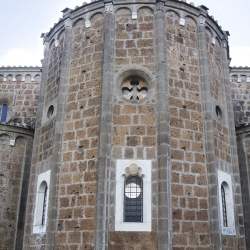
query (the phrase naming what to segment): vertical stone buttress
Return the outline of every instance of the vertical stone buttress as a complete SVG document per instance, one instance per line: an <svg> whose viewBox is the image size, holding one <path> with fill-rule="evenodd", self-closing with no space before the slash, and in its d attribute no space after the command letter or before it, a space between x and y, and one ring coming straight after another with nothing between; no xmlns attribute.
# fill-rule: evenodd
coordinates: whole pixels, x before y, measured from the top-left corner
<svg viewBox="0 0 250 250"><path fill-rule="evenodd" d="M43 107L45 95L47 77L48 73L49 57L49 46L48 42L45 42L44 47L44 58L42 62L42 66L43 70L42 75L40 87L40 93L38 102L37 113L36 129L35 132L33 146L33 151L31 165L31 169L29 187L28 198L26 206L27 206L26 213L26 222L24 234L23 249L29 249L30 244L30 240L32 233L33 212L34 202L36 198L36 192L34 187L37 176L36 171L37 169L34 167L38 159L40 145L39 140L40 142L41 129L42 119Z"/></svg>
<svg viewBox="0 0 250 250"><path fill-rule="evenodd" d="M230 147L231 151L230 152L232 164L232 181L235 204L234 210L235 214L235 228L238 229L237 235L239 236L238 241L238 245L239 249L246 249L246 242L244 229L243 208L242 201L241 182L239 168L238 156L237 151L236 134L234 124L234 118L233 109L232 96L230 82L229 66L228 53L228 47L227 36L225 33L224 38L222 45L222 59L223 63L222 68L223 72L223 76L225 80L225 86L228 120L229 135Z"/></svg>
<svg viewBox="0 0 250 250"><path fill-rule="evenodd" d="M104 29L103 54L103 70L101 92L101 100L99 130L99 140L98 165L97 176L98 176L97 185L96 218L95 241L95 250L103 250L108 248L108 239L110 211L109 209L110 203L110 171L112 139L112 105L113 83L113 72L114 50L114 42L115 26L112 3L105 3Z"/></svg>
<svg viewBox="0 0 250 250"><path fill-rule="evenodd" d="M23 162L22 184L21 191L21 196L19 202L19 209L17 227L16 242L15 249L17 250L22 249L24 233L26 207L28 190L30 177L31 161L32 154L33 138L29 138L27 137L25 144L25 150L24 154L25 158Z"/></svg>
<svg viewBox="0 0 250 250"><path fill-rule="evenodd" d="M70 58L72 30L72 24L69 18L65 20L65 31L64 48L62 54L60 78L60 84L58 96L57 111L54 136L53 149L53 154L51 164L51 177L50 184L49 207L47 217L49 218L47 226L46 245L48 249L52 249L52 246L55 246L57 228L59 205L59 176L58 174L63 163L62 156L62 149L63 147L62 142L62 138L64 127L64 123L66 114L67 96L68 83L69 81Z"/></svg>
<svg viewBox="0 0 250 250"><path fill-rule="evenodd" d="M246 136L249 132L249 130L245 131L245 127L241 130L237 130L237 144L238 156L240 175L241 187L242 193L243 211L244 219L245 233L246 245L246 249L250 249L250 219L249 215L250 201L250 192L249 188L250 184L249 173L249 165L248 161L249 157L249 139L246 138Z"/></svg>
<svg viewBox="0 0 250 250"><path fill-rule="evenodd" d="M213 128L212 109L210 85L210 78L208 56L206 44L205 23L207 15L207 11L201 8L201 14L199 18L200 22L198 26L198 41L200 73L200 80L202 97L203 109L203 117L204 131L206 154L206 160L208 180L209 211L210 223L210 227L212 242L213 249L220 249L222 244L220 235L221 233L219 227L219 219L218 215L219 213L219 209L217 193L217 172L215 158L216 158L215 153L214 139Z"/></svg>
<svg viewBox="0 0 250 250"><path fill-rule="evenodd" d="M165 43L165 14L163 10L164 6L164 1L159 1L156 6L155 25L155 46L156 76L156 110L157 138L157 153L158 175L158 249L171 249L171 230L172 226L171 219L171 179L169 159L169 130L168 107L168 91L167 68L166 41Z"/></svg>

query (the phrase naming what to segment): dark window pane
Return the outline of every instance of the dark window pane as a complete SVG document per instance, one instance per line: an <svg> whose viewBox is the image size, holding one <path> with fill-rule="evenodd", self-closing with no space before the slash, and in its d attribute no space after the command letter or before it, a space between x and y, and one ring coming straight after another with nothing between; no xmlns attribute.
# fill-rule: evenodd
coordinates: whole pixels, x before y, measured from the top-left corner
<svg viewBox="0 0 250 250"><path fill-rule="evenodd" d="M124 187L124 222L143 222L143 184L142 179L137 176L130 176L125 180Z"/></svg>
<svg viewBox="0 0 250 250"><path fill-rule="evenodd" d="M4 104L2 108L1 122L5 122L7 118L8 105L6 104Z"/></svg>

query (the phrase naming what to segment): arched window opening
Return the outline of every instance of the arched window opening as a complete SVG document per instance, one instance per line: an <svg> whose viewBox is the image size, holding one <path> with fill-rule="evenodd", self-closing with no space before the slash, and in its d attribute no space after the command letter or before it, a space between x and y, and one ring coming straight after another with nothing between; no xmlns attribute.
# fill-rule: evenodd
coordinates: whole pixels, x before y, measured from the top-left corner
<svg viewBox="0 0 250 250"><path fill-rule="evenodd" d="M224 227L228 227L227 219L227 215L226 200L225 190L222 183L221 188L221 193L222 205L223 221L223 225Z"/></svg>
<svg viewBox="0 0 250 250"><path fill-rule="evenodd" d="M5 122L7 118L8 106L7 104L4 104L2 108L1 121L1 122Z"/></svg>
<svg viewBox="0 0 250 250"><path fill-rule="evenodd" d="M37 198L37 207L35 221L35 225L37 226L41 225L45 225L46 221L46 217L47 201L47 197L48 189L46 181L43 181L40 186L38 191Z"/></svg>
<svg viewBox="0 0 250 250"><path fill-rule="evenodd" d="M47 205L47 192L48 188L47 185L46 185L44 193L44 200L43 205L42 220L42 225L45 225L46 209Z"/></svg>
<svg viewBox="0 0 250 250"><path fill-rule="evenodd" d="M142 179L137 176L130 176L125 180L124 185L124 222L143 222L143 183Z"/></svg>

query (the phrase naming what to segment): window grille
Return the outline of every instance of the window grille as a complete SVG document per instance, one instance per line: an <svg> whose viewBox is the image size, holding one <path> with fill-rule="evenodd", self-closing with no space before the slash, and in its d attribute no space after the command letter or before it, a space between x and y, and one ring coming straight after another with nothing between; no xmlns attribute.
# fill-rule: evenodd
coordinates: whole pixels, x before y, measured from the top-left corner
<svg viewBox="0 0 250 250"><path fill-rule="evenodd" d="M47 188L48 190L47 186L45 187L44 196L43 208L42 215L42 224L40 225L45 225L45 217L46 213L47 199Z"/></svg>
<svg viewBox="0 0 250 250"><path fill-rule="evenodd" d="M143 183L142 179L137 176L130 176L125 180L124 187L124 222L143 222Z"/></svg>
<svg viewBox="0 0 250 250"><path fill-rule="evenodd" d="M223 225L224 227L228 227L227 218L226 202L225 191L224 187L223 186L222 184L221 187L221 194L222 204L223 220Z"/></svg>
<svg viewBox="0 0 250 250"><path fill-rule="evenodd" d="M7 118L8 105L6 104L4 104L2 108L1 122L5 122Z"/></svg>

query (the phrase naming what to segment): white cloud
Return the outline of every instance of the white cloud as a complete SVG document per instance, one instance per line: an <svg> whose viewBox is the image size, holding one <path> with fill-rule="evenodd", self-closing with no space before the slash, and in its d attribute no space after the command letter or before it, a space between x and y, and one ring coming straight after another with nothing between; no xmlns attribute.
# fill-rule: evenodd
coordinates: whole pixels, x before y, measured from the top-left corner
<svg viewBox="0 0 250 250"><path fill-rule="evenodd" d="M35 52L37 53L32 53L33 50L25 48L16 48L9 50L8 50L1 56L0 57L0 67L3 66L37 66L35 65L41 66L41 60L43 56L42 46L40 49Z"/></svg>
<svg viewBox="0 0 250 250"><path fill-rule="evenodd" d="M230 56L232 59L230 66L249 66L250 68L250 47L246 46L233 46L231 47L230 48Z"/></svg>

